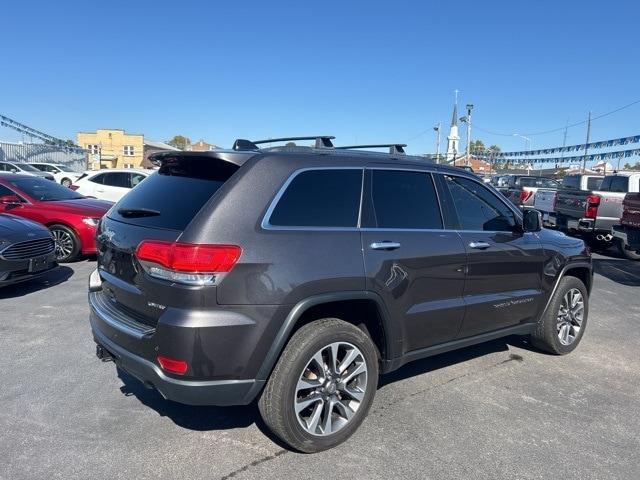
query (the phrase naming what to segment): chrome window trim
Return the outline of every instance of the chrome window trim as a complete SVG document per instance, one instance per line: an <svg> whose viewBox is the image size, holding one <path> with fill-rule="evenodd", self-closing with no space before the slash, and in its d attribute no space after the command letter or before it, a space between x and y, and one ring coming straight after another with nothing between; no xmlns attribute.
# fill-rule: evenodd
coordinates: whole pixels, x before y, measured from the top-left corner
<svg viewBox="0 0 640 480"><path fill-rule="evenodd" d="M272 200L265 214L261 223L261 228L265 230L279 231L358 231L362 212L364 177L364 167L344 166L327 166L325 167L308 167L296 170L290 175ZM293 180L299 175L308 171L317 171L320 170L359 170L361 173L361 181L360 204L358 210L358 217L355 227L336 227L314 226L287 226L271 225L270 219L278 203Z"/></svg>

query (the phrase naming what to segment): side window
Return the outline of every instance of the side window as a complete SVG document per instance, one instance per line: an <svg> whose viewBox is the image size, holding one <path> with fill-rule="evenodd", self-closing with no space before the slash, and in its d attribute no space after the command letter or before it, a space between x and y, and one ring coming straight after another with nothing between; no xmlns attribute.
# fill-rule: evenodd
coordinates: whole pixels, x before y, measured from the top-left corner
<svg viewBox="0 0 640 480"><path fill-rule="evenodd" d="M598 190L600 187L602 183L603 179L602 177L598 178L599 177L589 177L587 180L587 184L586 189L589 190Z"/></svg>
<svg viewBox="0 0 640 480"><path fill-rule="evenodd" d="M99 184L104 184L105 174L99 174L89 179L91 182Z"/></svg>
<svg viewBox="0 0 640 480"><path fill-rule="evenodd" d="M269 219L270 225L277 226L312 227L356 227L358 222L362 181L362 169L327 169L325 170L311 170L302 172L295 176L277 203Z"/></svg>
<svg viewBox="0 0 640 480"><path fill-rule="evenodd" d="M499 199L489 190L481 184L465 178L459 177L445 176L445 182L453 199L461 230L488 231L512 231L517 224L515 214Z"/></svg>
<svg viewBox="0 0 640 480"><path fill-rule="evenodd" d="M625 176L614 176L611 181L610 191L615 192L626 193L628 190L628 183L629 177Z"/></svg>
<svg viewBox="0 0 640 480"><path fill-rule="evenodd" d="M5 163L0 162L0 171L8 171L7 166Z"/></svg>
<svg viewBox="0 0 640 480"><path fill-rule="evenodd" d="M439 205L431 174L424 172L393 170L371 170L370 198L371 204L368 212L365 226L376 228L420 229L443 229Z"/></svg>
<svg viewBox="0 0 640 480"><path fill-rule="evenodd" d="M132 173L134 174L130 174L131 187L133 188L134 187L143 181L143 180L147 177L143 175L138 173Z"/></svg>
<svg viewBox="0 0 640 480"><path fill-rule="evenodd" d="M130 182L129 173L125 172L112 172L104 174L104 184L108 186L124 188L130 188Z"/></svg>

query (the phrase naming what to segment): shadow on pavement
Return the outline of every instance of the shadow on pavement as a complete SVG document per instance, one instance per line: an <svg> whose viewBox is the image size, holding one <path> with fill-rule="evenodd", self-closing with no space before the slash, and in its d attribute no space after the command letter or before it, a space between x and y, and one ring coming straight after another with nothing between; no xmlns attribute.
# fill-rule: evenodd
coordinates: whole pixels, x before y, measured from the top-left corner
<svg viewBox="0 0 640 480"><path fill-rule="evenodd" d="M431 372L480 357L492 353L501 352L505 352L509 350L509 344L516 345L522 348L519 337L507 337L441 354L412 362L407 364L395 371L381 376L379 381L378 388L409 378Z"/></svg>
<svg viewBox="0 0 640 480"><path fill-rule="evenodd" d="M33 279L19 283L0 288L0 299L15 298L39 291L65 282L74 274L74 270L66 266L59 266L59 267Z"/></svg>
<svg viewBox="0 0 640 480"><path fill-rule="evenodd" d="M603 276L615 282L628 286L640 286L640 262L636 262L624 259L608 258L604 259L594 258L593 261L594 269L595 273Z"/></svg>

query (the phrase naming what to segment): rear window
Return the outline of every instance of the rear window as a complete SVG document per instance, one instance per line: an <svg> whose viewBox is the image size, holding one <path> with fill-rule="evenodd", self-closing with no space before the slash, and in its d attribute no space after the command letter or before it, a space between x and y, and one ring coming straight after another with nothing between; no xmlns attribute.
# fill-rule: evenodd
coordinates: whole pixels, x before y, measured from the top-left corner
<svg viewBox="0 0 640 480"><path fill-rule="evenodd" d="M273 226L298 227L325 227L352 228L357 226L359 213L362 181L362 169L326 169L304 171L295 176L279 200L269 219L269 224Z"/></svg>
<svg viewBox="0 0 640 480"><path fill-rule="evenodd" d="M550 188L550 189L558 188L558 183L554 180L549 178L541 177L522 177L516 182L518 186L527 187Z"/></svg>
<svg viewBox="0 0 640 480"><path fill-rule="evenodd" d="M618 192L628 192L628 176L608 176L603 179L600 189L601 191Z"/></svg>
<svg viewBox="0 0 640 480"><path fill-rule="evenodd" d="M596 190L600 189L600 187L603 181L603 177L589 177L587 180L587 190Z"/></svg>
<svg viewBox="0 0 640 480"><path fill-rule="evenodd" d="M148 227L183 231L205 204L238 169L237 165L210 157L176 157L165 160L158 172L149 176L121 199L109 213L109 217L123 222ZM129 211L123 216L119 211ZM143 212L137 216L136 211Z"/></svg>
<svg viewBox="0 0 640 480"><path fill-rule="evenodd" d="M576 175L571 175L563 178L562 184L565 189L572 189L579 190L580 188L580 176Z"/></svg>

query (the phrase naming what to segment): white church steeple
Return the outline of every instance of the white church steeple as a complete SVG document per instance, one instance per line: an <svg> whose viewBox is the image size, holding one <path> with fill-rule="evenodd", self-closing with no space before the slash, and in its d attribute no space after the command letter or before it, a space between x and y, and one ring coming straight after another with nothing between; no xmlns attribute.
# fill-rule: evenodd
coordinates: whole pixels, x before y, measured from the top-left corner
<svg viewBox="0 0 640 480"><path fill-rule="evenodd" d="M450 128L450 132L447 138L447 149L446 160L449 162L458 157L459 153L459 142L460 138L458 133L457 116L457 104L458 90L455 90L455 99L453 112L451 124Z"/></svg>

